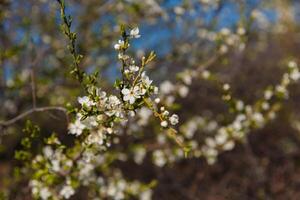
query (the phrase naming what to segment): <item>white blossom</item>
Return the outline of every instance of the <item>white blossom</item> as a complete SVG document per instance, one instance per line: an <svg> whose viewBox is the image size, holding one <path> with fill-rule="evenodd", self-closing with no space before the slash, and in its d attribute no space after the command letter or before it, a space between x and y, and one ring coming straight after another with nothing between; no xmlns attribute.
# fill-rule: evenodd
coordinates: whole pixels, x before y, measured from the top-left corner
<svg viewBox="0 0 300 200"><path fill-rule="evenodd" d="M179 88L178 92L181 97L183 97L183 98L187 96L189 91L189 88L183 85L182 84Z"/></svg>
<svg viewBox="0 0 300 200"><path fill-rule="evenodd" d="M155 150L153 153L154 164L158 166L159 167L163 167L166 163L167 161L162 151L160 150Z"/></svg>
<svg viewBox="0 0 300 200"><path fill-rule="evenodd" d="M170 93L175 89L173 84L169 81L164 81L164 82L160 84L160 89L161 93L165 94L169 94Z"/></svg>
<svg viewBox="0 0 300 200"><path fill-rule="evenodd" d="M178 124L179 120L179 119L178 115L174 114L169 118L170 123L173 125L174 125Z"/></svg>
<svg viewBox="0 0 300 200"><path fill-rule="evenodd" d="M160 98L155 98L154 102L157 104L160 103Z"/></svg>
<svg viewBox="0 0 300 200"><path fill-rule="evenodd" d="M142 83L146 86L144 87L148 87L147 88L151 85L152 81L151 79L150 81L150 79L146 74L144 71L141 76Z"/></svg>
<svg viewBox="0 0 300 200"><path fill-rule="evenodd" d="M300 79L300 73L298 69L293 69L291 73L290 74L290 78L294 81L296 81Z"/></svg>
<svg viewBox="0 0 300 200"><path fill-rule="evenodd" d="M93 144L95 143L101 145L105 142L104 141L105 138L103 129L99 129L96 131L92 131L88 136L86 142L89 144Z"/></svg>
<svg viewBox="0 0 300 200"><path fill-rule="evenodd" d="M264 123L264 118L262 114L257 112L253 114L252 118L255 122L256 124L260 126L261 125Z"/></svg>
<svg viewBox="0 0 300 200"><path fill-rule="evenodd" d="M139 32L139 28L137 27L133 29L130 31L130 36L134 38L139 38L140 37Z"/></svg>
<svg viewBox="0 0 300 200"><path fill-rule="evenodd" d="M266 90L264 94L264 98L267 100L271 99L272 95L273 97L273 92L270 90Z"/></svg>
<svg viewBox="0 0 300 200"><path fill-rule="evenodd" d="M239 111L243 110L244 106L244 105L243 101L240 101L240 100L236 102L236 109Z"/></svg>
<svg viewBox="0 0 300 200"><path fill-rule="evenodd" d="M77 136L81 135L83 131L86 127L78 118L74 123L70 123L68 127L70 135L71 134L75 134L73 135Z"/></svg>
<svg viewBox="0 0 300 200"><path fill-rule="evenodd" d="M60 162L58 159L52 159L51 161L52 167L51 165L52 170L56 172L60 171L61 167Z"/></svg>
<svg viewBox="0 0 300 200"><path fill-rule="evenodd" d="M224 84L223 87L224 90L226 91L230 89L230 85L228 84Z"/></svg>
<svg viewBox="0 0 300 200"><path fill-rule="evenodd" d="M138 119L138 124L142 126L147 124L149 119L152 114L152 111L149 109L145 107L143 107L138 111L139 121Z"/></svg>
<svg viewBox="0 0 300 200"><path fill-rule="evenodd" d="M223 145L223 149L226 151L232 150L234 148L235 144L231 139L230 141L229 141Z"/></svg>
<svg viewBox="0 0 300 200"><path fill-rule="evenodd" d="M43 152L46 158L48 158L48 159L52 157L53 153L53 151L51 147L50 146L46 146L43 148Z"/></svg>
<svg viewBox="0 0 300 200"><path fill-rule="evenodd" d="M288 63L288 67L292 69L298 68L297 67L297 63L294 61L289 61Z"/></svg>
<svg viewBox="0 0 300 200"><path fill-rule="evenodd" d="M125 44L126 43L122 40L119 40L117 44L114 45L114 47L116 50L120 50Z"/></svg>
<svg viewBox="0 0 300 200"><path fill-rule="evenodd" d="M95 105L96 103L92 101L89 97L85 96L83 97L78 97L78 101L83 107L84 105L88 107Z"/></svg>
<svg viewBox="0 0 300 200"><path fill-rule="evenodd" d="M137 86L134 87L130 89L126 88L123 88L121 92L122 92L123 96L123 100L126 101L127 101L131 104L135 103L136 99L140 98L140 88Z"/></svg>
<svg viewBox="0 0 300 200"><path fill-rule="evenodd" d="M152 191L151 190L147 190L145 191L144 191L140 194L139 199L142 200L151 200L152 198Z"/></svg>
<svg viewBox="0 0 300 200"><path fill-rule="evenodd" d="M240 35L244 35L246 32L245 28L241 27L239 27L237 31L238 34Z"/></svg>
<svg viewBox="0 0 300 200"><path fill-rule="evenodd" d="M48 188L45 187L41 189L39 194L41 198L41 199L46 200L50 198L51 194L51 193Z"/></svg>
<svg viewBox="0 0 300 200"><path fill-rule="evenodd" d="M137 148L135 151L134 158L133 157L134 161L138 164L141 164L142 163L144 158L146 154L146 152L145 148L139 147L141 148Z"/></svg>
<svg viewBox="0 0 300 200"><path fill-rule="evenodd" d="M75 190L69 185L65 185L60 192L60 195L64 197L65 199L69 199L71 196L75 194Z"/></svg>
<svg viewBox="0 0 300 200"><path fill-rule="evenodd" d="M182 77L183 82L187 85L190 85L192 82L192 77L190 73L188 72L184 73L183 72L181 79Z"/></svg>
<svg viewBox="0 0 300 200"><path fill-rule="evenodd" d="M135 65L131 65L130 64L129 69L131 72L135 72L139 71L139 67Z"/></svg>
<svg viewBox="0 0 300 200"><path fill-rule="evenodd" d="M211 75L211 74L208 70L204 70L202 73L202 77L205 79L208 79Z"/></svg>
<svg viewBox="0 0 300 200"><path fill-rule="evenodd" d="M166 127L168 126L168 122L166 121L162 121L160 125L165 128Z"/></svg>

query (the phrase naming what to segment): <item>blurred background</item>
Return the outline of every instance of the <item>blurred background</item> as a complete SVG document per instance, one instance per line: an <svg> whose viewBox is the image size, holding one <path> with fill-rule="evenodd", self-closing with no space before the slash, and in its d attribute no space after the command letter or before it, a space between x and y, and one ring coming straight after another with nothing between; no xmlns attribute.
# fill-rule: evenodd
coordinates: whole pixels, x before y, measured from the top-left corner
<svg viewBox="0 0 300 200"><path fill-rule="evenodd" d="M229 83L233 96L251 105L263 96L264 89L279 82L285 69L285 64L288 59L299 60L300 42L299 26L300 18L300 2L295 0L110 0L67 0L66 12L74 18L72 30L78 33L78 50L84 57L80 67L88 73L99 70L99 86L107 91L111 91L115 79L120 76L117 54L113 47L119 37L121 23L133 28L139 26L141 37L131 44L130 53L139 58L153 50L158 56L146 70L157 86L167 80L171 82L181 82L180 73L205 66L207 71L217 77L217 81L213 79L197 78L188 86L188 94L181 93L173 98L171 107L180 117L180 124L184 124L197 115L224 124L228 123L236 116L222 99L222 91L216 82ZM260 128L251 130L244 142L238 142L232 150L219 154L217 161L210 166L205 159L192 157L179 159L162 167L152 162L151 152L157 148L153 139L157 131L151 123L137 132L146 133L135 137L134 128L129 139L125 139L112 148L128 155L126 160L116 160L112 165L121 170L126 178L148 182L155 179L157 183L152 195L153 199L207 199L211 200L234 199L300 199L300 88L298 83L290 87L289 98L281 102L281 108L275 119L270 121ZM32 72L36 84L37 106L66 106L67 102L77 106L77 96L83 95L83 91L79 84L69 75L71 58L66 47L67 43L60 29L60 15L58 3L53 0L0 0L0 120L4 121L12 118L32 107ZM13 167L18 164L14 158L14 151L20 148L25 118L7 127L0 127L0 192L13 187ZM61 113L34 113L26 118L40 126L44 138L54 132L63 140L68 145L73 137L67 134L67 122ZM134 162L131 145L145 145L146 154L142 163ZM31 199L29 191L22 191L23 196L11 196L10 199ZM196 140L203 141L205 127L196 131L199 136ZM84 199L84 190L81 195L73 199ZM153 144L150 149L147 145L150 140Z"/></svg>

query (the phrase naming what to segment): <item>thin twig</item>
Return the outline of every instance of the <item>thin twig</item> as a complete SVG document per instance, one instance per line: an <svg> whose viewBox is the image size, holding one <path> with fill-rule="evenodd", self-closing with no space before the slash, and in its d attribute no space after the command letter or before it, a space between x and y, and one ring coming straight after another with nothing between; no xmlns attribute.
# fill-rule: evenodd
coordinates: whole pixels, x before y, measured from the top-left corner
<svg viewBox="0 0 300 200"><path fill-rule="evenodd" d="M34 69L32 68L30 72L31 79L31 83L32 97L33 108L36 108L36 91L35 80L34 73Z"/></svg>
<svg viewBox="0 0 300 200"><path fill-rule="evenodd" d="M196 70L197 73L201 73L202 72L212 65L220 58L220 54L217 54L213 56L209 59L200 65Z"/></svg>
<svg viewBox="0 0 300 200"><path fill-rule="evenodd" d="M67 122L69 121L66 108L62 107L53 106L49 106L47 107L33 108L27 111L22 113L19 115L9 120L5 121L0 121L0 126L9 126L24 118L33 113L37 112L54 111L52 110L60 111L65 113Z"/></svg>
<svg viewBox="0 0 300 200"><path fill-rule="evenodd" d="M71 16L65 14L65 1L63 0L57 0L60 6L61 16L63 33L64 33L68 40L69 45L68 46L69 51L73 59L72 69L71 73L75 75L76 79L78 79L79 82L82 83L85 75L85 72L81 70L79 65L83 57L83 56L79 54L76 48L76 37L77 39L76 33L71 31L72 20Z"/></svg>

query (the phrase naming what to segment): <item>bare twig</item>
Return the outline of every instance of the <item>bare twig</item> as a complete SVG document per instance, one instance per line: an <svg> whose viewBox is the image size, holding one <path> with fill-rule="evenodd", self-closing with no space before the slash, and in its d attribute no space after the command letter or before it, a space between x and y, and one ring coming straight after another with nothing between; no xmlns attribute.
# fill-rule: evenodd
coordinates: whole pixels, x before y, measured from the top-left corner
<svg viewBox="0 0 300 200"><path fill-rule="evenodd" d="M209 59L200 65L196 70L197 73L201 73L202 72L208 68L212 65L220 58L220 54L217 54L213 56Z"/></svg>
<svg viewBox="0 0 300 200"><path fill-rule="evenodd" d="M33 113L37 112L54 111L60 111L64 113L65 113L67 123L69 120L66 108L62 107L50 106L47 107L33 108L25 112L24 112L17 116L9 120L5 121L0 121L0 126L9 126L24 118Z"/></svg>
<svg viewBox="0 0 300 200"><path fill-rule="evenodd" d="M39 63L44 56L45 54L48 50L48 49L43 48L45 49L40 50L38 53L38 54L34 60L30 63L29 62L28 68L31 68L30 71L31 84L32 100L33 108L36 108L37 101L35 100L37 99L36 96L36 88L35 71L36 65Z"/></svg>
<svg viewBox="0 0 300 200"><path fill-rule="evenodd" d="M109 9L109 8L114 6L115 0L109 0L102 5L97 8L97 12L100 13L106 12L104 11Z"/></svg>
<svg viewBox="0 0 300 200"><path fill-rule="evenodd" d="M36 108L36 91L35 80L33 67L30 72L31 79L31 83L32 97L33 108Z"/></svg>

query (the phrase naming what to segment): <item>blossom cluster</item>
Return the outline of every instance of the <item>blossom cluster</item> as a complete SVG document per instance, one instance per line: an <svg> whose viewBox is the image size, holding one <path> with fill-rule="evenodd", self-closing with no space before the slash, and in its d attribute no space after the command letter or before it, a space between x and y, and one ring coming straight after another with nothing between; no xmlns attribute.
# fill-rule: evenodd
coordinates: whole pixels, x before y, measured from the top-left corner
<svg viewBox="0 0 300 200"><path fill-rule="evenodd" d="M64 5L61 1L62 11L62 16L66 24L64 24L64 32L71 41L71 52L75 60L74 60L72 73L85 89L86 95L77 98L80 108L75 108L69 107L70 113L74 114L75 118L68 126L68 133L74 136L74 144L70 147L63 145L58 138L54 135L47 139L47 143L43 148L41 153L34 156L27 169L32 173L29 184L33 197L40 199L68 199L75 195L78 188L85 187L89 188L90 196L96 198L123 199L127 199L134 196L140 199L145 200L151 199L151 188L153 184L144 184L137 181L129 182L122 177L122 173L118 168L107 170L108 165L116 160L125 160L127 156L119 152L115 153L106 150L114 143L118 143L118 138L122 133L122 129L137 113L148 112L147 119L154 115L159 121L159 126L183 148L183 143L177 139L177 132L172 126L178 125L179 119L178 114L171 114L158 98L159 92L159 88L154 85L152 80L146 75L145 67L156 57L152 51L147 57L143 56L140 63L137 62L126 52L130 45L130 40L135 39L140 37L139 28L134 28L127 32L124 27L121 27L121 34L122 38L113 46L117 53L117 57L121 65L121 79L116 80L114 86L116 94L108 94L104 89L97 87L97 74L89 75L79 69L79 64L82 57L76 53L74 44L76 39L70 29L71 24L64 15ZM141 153L139 157L135 157L136 162L140 162L146 154Z"/></svg>
<svg viewBox="0 0 300 200"><path fill-rule="evenodd" d="M299 80L300 76L299 69L297 63L291 60L287 65L286 73L284 73L279 84L267 87L263 93L263 97L251 105L247 105L241 99L236 99L230 95L230 86L224 83L223 87L224 93L223 98L225 102L232 106L231 110L234 110L235 116L232 121L232 122L224 126L215 120L207 119L201 116L195 116L180 126L180 130L183 134L187 143L191 146L191 151L195 157L205 157L210 165L211 164L215 163L219 154L224 151L228 151L234 148L236 142L247 142L247 135L254 129L261 128L269 121L275 118L278 110L279 109L278 104L283 99L288 98L288 86L293 83ZM168 162L171 162L178 159L170 158L170 154L166 153L170 150L166 150L162 151L160 150L154 153L154 158L159 158L158 166L162 166ZM199 141L195 138L199 138L199 133L205 133L202 137L203 139ZM158 142L162 141L161 138ZM176 155L174 152L172 155Z"/></svg>
<svg viewBox="0 0 300 200"><path fill-rule="evenodd" d="M244 27L240 26L234 32L230 29L225 27L221 29L217 32L213 31L210 31L206 29L199 29L197 33L198 37L203 40L205 40L218 44L218 50L220 54L225 54L232 48L234 48L240 51L244 50L245 46L245 42L246 36L245 38L246 33L246 29Z"/></svg>
<svg viewBox="0 0 300 200"><path fill-rule="evenodd" d="M142 106L147 107L152 110L154 115L159 118L161 127L167 129L175 125L179 122L179 117L175 114L170 115L169 111L164 106L160 106L160 102L159 97L152 101L151 97L158 94L159 88L152 84L153 81L146 75L145 66L156 57L152 51L147 58L143 56L140 67L133 58L126 54L126 50L130 47L130 39L140 38L139 29L136 27L127 34L125 30L122 30L122 38L114 46L118 53L118 58L122 64L121 68L122 76L122 80L117 80L115 84L116 89L119 91L119 95L109 95L104 91L92 85L88 87L89 96L78 97L78 101L81 107L77 112L75 121L69 124L69 133L78 137L83 135L84 139L84 144L88 146L95 145L104 150L112 144L110 139L114 133L117 133L117 126L127 121L129 116L130 117L134 116Z"/></svg>
<svg viewBox="0 0 300 200"><path fill-rule="evenodd" d="M56 142L44 146L43 153L35 156L31 165L34 172L31 180L29 184L34 197L45 200L48 199L68 199L75 195L78 188L82 186L89 188L90 192L90 198L98 199L107 198L118 200L125 199L134 196L142 200L147 200L151 199L151 184L145 184L135 181L128 181L124 179L120 170L116 169L112 169L112 171L103 171L99 175L99 170L105 168L112 159L109 153L99 154L91 149L87 149L79 144L67 150L60 142L57 138L52 137L51 140ZM118 160L122 158L114 158Z"/></svg>

